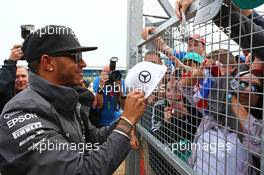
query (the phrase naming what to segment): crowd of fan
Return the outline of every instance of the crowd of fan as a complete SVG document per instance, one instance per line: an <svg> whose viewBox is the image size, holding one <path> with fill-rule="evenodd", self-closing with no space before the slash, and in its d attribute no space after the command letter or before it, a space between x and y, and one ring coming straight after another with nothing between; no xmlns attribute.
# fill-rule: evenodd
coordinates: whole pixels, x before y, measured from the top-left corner
<svg viewBox="0 0 264 175"><path fill-rule="evenodd" d="M242 18L242 28L247 28L252 24L251 33L256 32L251 36L244 36L249 33L244 29L240 34L234 24L231 28L231 37L241 48L241 52L236 57L228 49L219 49L207 54L206 49L207 44L205 38L197 34L190 36L187 42L188 47L186 51L179 51L169 47L163 39L159 37L152 42L156 51L148 51L144 57L144 61L150 61L157 64L166 64L170 59L175 70L170 69L171 64L168 65L168 72L167 77L164 77L161 83L166 84L166 89L165 96L161 93L153 93L149 99L147 109L141 123L145 127L165 145L174 145L171 143L177 143L186 149L176 151L171 147L175 154L185 161L199 174L218 174L224 171L228 174L258 174L260 170L260 150L262 130L263 106L263 77L264 73L263 54L263 45L260 44L264 36L263 28L264 22L263 17L253 10L242 10L240 16L240 12L232 12L231 19L232 23ZM217 27L227 25L229 19L218 15L214 20ZM153 33L155 29L154 27L145 27L141 35L144 40L148 39L149 35ZM229 14L228 8L223 6L222 9L222 14ZM166 55L165 61L161 62L161 53ZM252 37L255 43L250 45ZM209 145L208 147L200 148L205 145ZM150 154L150 159L154 158Z"/></svg>

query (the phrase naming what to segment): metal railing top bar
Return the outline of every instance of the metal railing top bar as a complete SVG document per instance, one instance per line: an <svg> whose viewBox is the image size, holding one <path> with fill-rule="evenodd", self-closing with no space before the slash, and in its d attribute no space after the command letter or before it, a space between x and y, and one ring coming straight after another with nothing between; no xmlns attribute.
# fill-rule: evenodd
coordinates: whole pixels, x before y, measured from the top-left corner
<svg viewBox="0 0 264 175"><path fill-rule="evenodd" d="M154 15L143 14L144 17L149 17L161 19L169 19L169 17L160 16Z"/></svg>

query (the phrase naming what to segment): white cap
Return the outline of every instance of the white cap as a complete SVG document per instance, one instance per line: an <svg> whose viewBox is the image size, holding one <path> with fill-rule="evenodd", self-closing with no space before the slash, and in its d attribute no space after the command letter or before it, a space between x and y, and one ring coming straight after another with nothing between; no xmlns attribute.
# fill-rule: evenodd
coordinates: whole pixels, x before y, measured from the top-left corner
<svg viewBox="0 0 264 175"><path fill-rule="evenodd" d="M223 0L211 0L207 1L200 1L197 13L196 14L194 21L194 25L198 25L199 24L204 23L212 19L217 15L220 10L222 6Z"/></svg>
<svg viewBox="0 0 264 175"><path fill-rule="evenodd" d="M144 61L137 64L129 70L125 80L125 84L129 91L136 90L141 90L145 92L145 98L149 98L147 97L154 91L161 80L165 74L168 68L164 65L160 65L146 61Z"/></svg>

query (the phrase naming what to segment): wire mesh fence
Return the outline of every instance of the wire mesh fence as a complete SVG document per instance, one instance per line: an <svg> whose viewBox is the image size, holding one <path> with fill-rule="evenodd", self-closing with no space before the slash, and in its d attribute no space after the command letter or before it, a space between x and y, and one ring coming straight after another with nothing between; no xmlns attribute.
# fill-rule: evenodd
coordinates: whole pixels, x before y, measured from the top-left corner
<svg viewBox="0 0 264 175"><path fill-rule="evenodd" d="M150 142L147 150L148 164L154 174L178 174L182 167L174 168L173 164L183 165L191 168L193 172L186 170L186 174L226 174L230 175L239 174L264 174L264 167L261 167L263 155L262 146L263 138L262 134L263 120L263 76L264 66L263 62L264 56L264 22L263 13L250 10L240 10L234 6L230 1L222 6L216 17L205 23L194 25L194 19L192 14L186 16L187 21L182 21L170 19L155 29L149 28L142 31L149 35L144 40L138 47L138 61L151 61L156 64L163 64L167 66L167 72L158 86L158 90L152 93L147 100L147 108L139 124L144 128L144 137L150 135L155 138L168 150L179 158L171 161L165 160L166 155L162 154Z"/></svg>

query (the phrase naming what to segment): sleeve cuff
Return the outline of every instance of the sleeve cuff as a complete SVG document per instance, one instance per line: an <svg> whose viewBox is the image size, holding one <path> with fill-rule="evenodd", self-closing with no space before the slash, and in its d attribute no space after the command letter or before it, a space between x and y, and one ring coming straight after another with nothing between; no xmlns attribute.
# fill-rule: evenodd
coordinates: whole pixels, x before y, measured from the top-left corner
<svg viewBox="0 0 264 175"><path fill-rule="evenodd" d="M16 65L17 63L18 62L10 59L6 59L4 62L4 64L11 64Z"/></svg>
<svg viewBox="0 0 264 175"><path fill-rule="evenodd" d="M120 134L128 138L129 142L130 141L130 137L125 133L119 130L115 129L112 131Z"/></svg>

